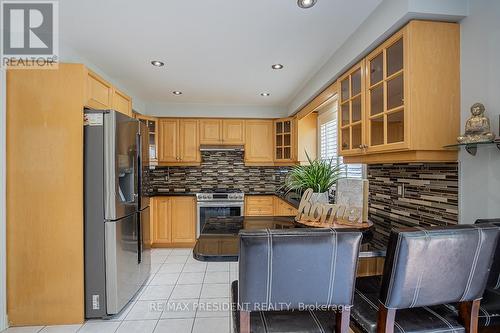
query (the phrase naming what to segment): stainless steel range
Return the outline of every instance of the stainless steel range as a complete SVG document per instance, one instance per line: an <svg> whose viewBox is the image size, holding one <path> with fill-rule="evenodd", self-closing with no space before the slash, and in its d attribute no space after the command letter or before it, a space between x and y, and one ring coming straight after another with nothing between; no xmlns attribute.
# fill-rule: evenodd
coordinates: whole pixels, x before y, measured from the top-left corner
<svg viewBox="0 0 500 333"><path fill-rule="evenodd" d="M202 233L206 220L211 217L243 216L244 212L244 192L236 192L226 193L218 191L203 193L197 193L197 237Z"/></svg>

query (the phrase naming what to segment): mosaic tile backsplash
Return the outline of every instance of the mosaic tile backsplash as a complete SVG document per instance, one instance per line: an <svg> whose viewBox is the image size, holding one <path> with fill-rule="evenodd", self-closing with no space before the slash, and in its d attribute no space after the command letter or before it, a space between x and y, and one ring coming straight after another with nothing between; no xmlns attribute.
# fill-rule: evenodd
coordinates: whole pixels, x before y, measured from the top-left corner
<svg viewBox="0 0 500 333"><path fill-rule="evenodd" d="M394 227L449 225L458 223L458 163L416 163L414 164L381 164L368 166L369 192L369 219L374 222L376 231L375 236L383 244L387 244L389 232Z"/></svg>
<svg viewBox="0 0 500 333"><path fill-rule="evenodd" d="M458 223L458 163L413 163L411 164L381 164L368 166L369 194L369 219L375 223L375 244L386 247L391 227L447 225ZM243 152L231 151L219 151L215 152L202 152L202 164L198 167L159 167L149 171L148 194L191 193L215 190L240 190L246 193L259 193L266 194L275 193L282 185L290 167L248 167L244 165Z"/></svg>
<svg viewBox="0 0 500 333"><path fill-rule="evenodd" d="M289 169L288 167L248 167L244 165L244 152L234 151L212 151L210 152L201 152L202 156L202 164L198 167L158 167L154 170L150 170L148 175L149 181L148 191L150 194L194 192L200 192L218 189L227 190L240 190L246 193L275 193L284 182L284 179Z"/></svg>

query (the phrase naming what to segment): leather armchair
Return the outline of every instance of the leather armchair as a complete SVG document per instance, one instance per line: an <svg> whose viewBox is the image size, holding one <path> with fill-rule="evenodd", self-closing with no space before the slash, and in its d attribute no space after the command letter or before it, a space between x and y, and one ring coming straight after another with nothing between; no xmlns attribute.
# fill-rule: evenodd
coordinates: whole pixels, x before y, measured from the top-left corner
<svg viewBox="0 0 500 333"><path fill-rule="evenodd" d="M361 243L362 235L359 231L327 229L300 229L240 231L239 280L232 283L233 301L237 306L234 323L236 332L348 332L349 322L349 310L352 304L359 249Z"/></svg>
<svg viewBox="0 0 500 333"><path fill-rule="evenodd" d="M489 224L482 225L467 225L427 228L408 228L391 231L383 277L360 278L356 283L356 292L351 317L353 328L358 332L441 332L477 332L479 306L487 281L499 233L499 228ZM448 304L458 302L458 311Z"/></svg>

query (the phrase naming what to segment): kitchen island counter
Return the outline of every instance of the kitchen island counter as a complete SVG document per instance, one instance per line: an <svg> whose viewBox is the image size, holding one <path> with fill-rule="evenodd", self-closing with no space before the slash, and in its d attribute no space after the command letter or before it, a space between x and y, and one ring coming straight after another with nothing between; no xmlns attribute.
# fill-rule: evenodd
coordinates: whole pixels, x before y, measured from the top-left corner
<svg viewBox="0 0 500 333"><path fill-rule="evenodd" d="M208 219L201 233L196 242L193 252L193 257L197 260L201 261L220 262L237 262L239 254L239 230L278 229L302 228L302 226L294 221L294 217L266 216L242 216L240 217L213 217ZM374 245L372 242L375 231L372 228L363 232L363 239L359 258L380 257L385 257L385 248Z"/></svg>

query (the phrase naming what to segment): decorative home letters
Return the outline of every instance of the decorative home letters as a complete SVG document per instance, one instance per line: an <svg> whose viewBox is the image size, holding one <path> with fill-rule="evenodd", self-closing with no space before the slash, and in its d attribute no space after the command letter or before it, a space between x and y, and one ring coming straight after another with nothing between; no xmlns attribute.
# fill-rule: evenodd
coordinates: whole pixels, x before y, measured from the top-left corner
<svg viewBox="0 0 500 333"><path fill-rule="evenodd" d="M339 220L351 223L360 223L364 222L362 218L362 207L348 207L344 205L336 204L326 204L317 202L315 203L311 202L311 198L313 193L313 190L309 188L304 192L299 205L298 212L296 216L296 221L318 222L322 224L326 223L331 224Z"/></svg>

